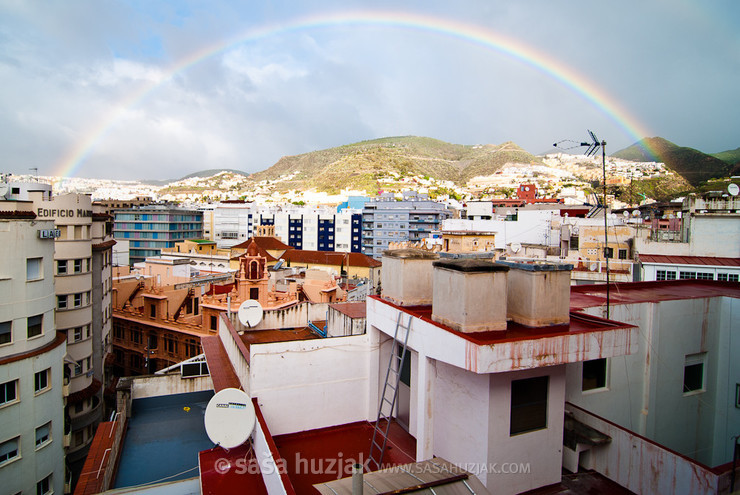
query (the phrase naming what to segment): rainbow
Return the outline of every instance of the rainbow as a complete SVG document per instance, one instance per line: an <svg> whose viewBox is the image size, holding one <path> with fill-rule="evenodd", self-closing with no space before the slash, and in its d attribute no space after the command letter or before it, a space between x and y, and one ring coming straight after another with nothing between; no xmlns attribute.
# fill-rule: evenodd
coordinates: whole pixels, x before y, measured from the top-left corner
<svg viewBox="0 0 740 495"><path fill-rule="evenodd" d="M300 31L352 26L380 26L402 29L411 29L445 36L494 50L545 74L573 91L607 115L637 141L652 134L616 100L587 78L548 54L536 50L515 39L475 25L424 15L393 11L350 11L352 12L318 14L299 18L283 23L263 26L246 30L238 35L203 48L172 64L163 71L161 77L137 88L120 101L105 115L65 155L55 167L57 177L72 177L96 145L114 126L127 110L136 106L150 94L178 73L182 72L204 60L243 43L257 41L277 35Z"/></svg>

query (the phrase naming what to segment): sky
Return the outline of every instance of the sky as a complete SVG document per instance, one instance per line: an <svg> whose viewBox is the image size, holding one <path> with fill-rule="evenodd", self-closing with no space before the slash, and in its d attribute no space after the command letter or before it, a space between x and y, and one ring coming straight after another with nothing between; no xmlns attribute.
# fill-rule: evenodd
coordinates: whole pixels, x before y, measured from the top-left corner
<svg viewBox="0 0 740 495"><path fill-rule="evenodd" d="M609 154L648 136L661 136L677 144L712 153L740 147L740 2L733 0L622 0L615 2L549 0L297 1L241 2L223 1L0 0L0 172L78 177L132 180L175 179L197 171L225 168L251 173L270 167L283 157L382 137L416 135L466 145L514 142L535 155L552 150L554 141L587 139L589 129L606 142Z"/></svg>

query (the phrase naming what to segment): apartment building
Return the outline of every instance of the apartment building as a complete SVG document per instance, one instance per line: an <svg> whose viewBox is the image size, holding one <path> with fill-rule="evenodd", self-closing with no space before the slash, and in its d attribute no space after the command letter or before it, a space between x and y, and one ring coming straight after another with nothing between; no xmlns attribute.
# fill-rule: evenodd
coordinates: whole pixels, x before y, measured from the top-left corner
<svg viewBox="0 0 740 495"><path fill-rule="evenodd" d="M144 261L148 257L160 255L163 248L172 248L177 241L188 239L199 239L203 237L203 211L186 209L160 205L156 205L124 210L118 210L114 212L114 238L129 241L129 259L131 264Z"/></svg>
<svg viewBox="0 0 740 495"><path fill-rule="evenodd" d="M0 259L0 292L4 295L0 307L0 477L3 493L62 493L70 489L65 462L65 448L70 442L70 424L65 418L65 397L69 394L70 383L64 369L67 341L65 334L56 331L54 313L56 302L54 283L55 276L54 239L59 233L52 220L39 220L28 202L2 201L0 205L0 243L3 247L3 255Z"/></svg>
<svg viewBox="0 0 740 495"><path fill-rule="evenodd" d="M431 235L433 231L439 230L442 220L452 217L452 212L443 204L426 199L425 195L419 195L414 192L405 192L403 200L397 202L394 195L383 195L378 199L366 202L362 215L362 252L377 259L388 249L390 243L395 243L403 241L416 242L422 241Z"/></svg>

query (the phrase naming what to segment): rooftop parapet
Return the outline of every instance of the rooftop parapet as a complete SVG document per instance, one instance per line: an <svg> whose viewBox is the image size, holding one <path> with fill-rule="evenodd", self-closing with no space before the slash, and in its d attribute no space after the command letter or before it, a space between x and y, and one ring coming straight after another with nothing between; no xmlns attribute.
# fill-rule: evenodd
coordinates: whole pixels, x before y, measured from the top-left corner
<svg viewBox="0 0 740 495"><path fill-rule="evenodd" d="M382 298L401 306L432 305L433 294L432 273L432 263L439 258L438 254L419 249L387 250L383 255Z"/></svg>

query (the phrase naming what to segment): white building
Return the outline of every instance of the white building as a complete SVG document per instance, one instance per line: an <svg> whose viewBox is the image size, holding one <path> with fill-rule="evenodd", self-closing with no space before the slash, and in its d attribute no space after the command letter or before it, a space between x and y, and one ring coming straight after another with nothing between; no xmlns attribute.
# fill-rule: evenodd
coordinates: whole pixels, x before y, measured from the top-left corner
<svg viewBox="0 0 740 495"><path fill-rule="evenodd" d="M0 306L0 477L3 493L64 493L66 476L64 447L70 439L65 423L65 398L68 387L63 371L66 342L64 334L56 333L54 313L56 300L54 286L54 237L56 233L54 222L49 220L38 220L27 204L8 201L0 204L0 243L3 247L3 255L0 259L0 292L3 296Z"/></svg>

